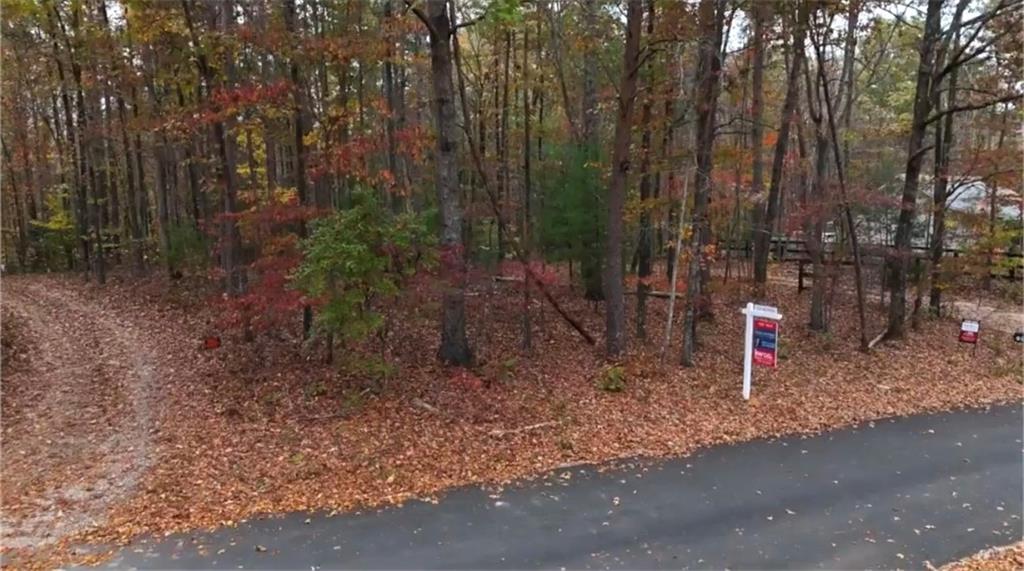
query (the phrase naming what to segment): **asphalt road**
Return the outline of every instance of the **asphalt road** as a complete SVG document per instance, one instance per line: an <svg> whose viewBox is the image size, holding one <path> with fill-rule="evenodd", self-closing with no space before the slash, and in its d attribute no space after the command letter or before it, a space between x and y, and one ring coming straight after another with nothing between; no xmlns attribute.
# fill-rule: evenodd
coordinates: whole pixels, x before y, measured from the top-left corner
<svg viewBox="0 0 1024 571"><path fill-rule="evenodd" d="M882 421L810 438L796 437L712 448L687 458L664 461L642 461L600 473L593 467L567 469L494 495L478 488L462 488L449 493L436 505L419 501L375 512L342 515L292 514L285 517L251 521L236 528L135 543L107 564L120 568L482 568L922 568L926 561L938 565L995 545L1009 544L1022 538L1022 422L1020 405Z"/></svg>

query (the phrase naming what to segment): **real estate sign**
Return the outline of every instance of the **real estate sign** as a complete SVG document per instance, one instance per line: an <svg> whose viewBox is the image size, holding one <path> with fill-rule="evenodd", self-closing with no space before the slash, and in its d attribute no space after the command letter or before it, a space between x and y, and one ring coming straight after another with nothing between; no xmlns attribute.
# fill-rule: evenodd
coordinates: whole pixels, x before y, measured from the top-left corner
<svg viewBox="0 0 1024 571"><path fill-rule="evenodd" d="M980 322L973 320L962 320L959 335L959 342L966 343L975 344L977 343L980 330Z"/></svg>
<svg viewBox="0 0 1024 571"><path fill-rule="evenodd" d="M777 367L779 331L779 321L783 318L776 307L759 305L747 303L746 307L742 308L741 312L745 317L744 369L743 380L743 398L749 400L752 382L752 367L754 363L765 366Z"/></svg>
<svg viewBox="0 0 1024 571"><path fill-rule="evenodd" d="M753 325L753 353L752 357L754 364L771 367L777 367L778 341L779 325L777 321L767 319L755 318Z"/></svg>

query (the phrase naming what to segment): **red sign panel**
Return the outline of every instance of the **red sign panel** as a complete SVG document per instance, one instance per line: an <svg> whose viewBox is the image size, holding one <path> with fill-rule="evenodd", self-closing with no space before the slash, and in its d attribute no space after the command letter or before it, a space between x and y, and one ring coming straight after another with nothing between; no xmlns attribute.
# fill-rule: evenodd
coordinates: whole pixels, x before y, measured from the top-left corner
<svg viewBox="0 0 1024 571"><path fill-rule="evenodd" d="M959 341L965 343L976 344L978 341L978 337L980 329L980 325L977 321L969 320L965 320L961 322L961 327L959 335Z"/></svg>
<svg viewBox="0 0 1024 571"><path fill-rule="evenodd" d="M777 367L778 340L779 324L775 321L764 319L754 319L753 342L753 352L752 359L754 364L771 367Z"/></svg>

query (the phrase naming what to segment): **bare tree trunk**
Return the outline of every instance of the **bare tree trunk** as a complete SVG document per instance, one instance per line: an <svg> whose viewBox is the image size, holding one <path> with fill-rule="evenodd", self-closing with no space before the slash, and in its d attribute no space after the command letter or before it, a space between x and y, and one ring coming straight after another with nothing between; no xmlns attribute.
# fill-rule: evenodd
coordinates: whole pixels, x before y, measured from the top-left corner
<svg viewBox="0 0 1024 571"><path fill-rule="evenodd" d="M694 177L694 208L692 216L691 256L687 273L687 287L683 328L683 345L680 362L685 366L693 366L697 340L696 329L696 317L703 300L700 281L702 261L701 241L708 223L708 207L713 165L713 151L719 90L719 77L722 65L720 47L722 40L725 11L725 0L701 0L698 8L700 36L694 98L697 108L695 139L696 170Z"/></svg>
<svg viewBox="0 0 1024 571"><path fill-rule="evenodd" d="M623 211L625 200L625 188L627 176L630 169L630 146L632 131L632 119L637 87L637 80L640 64L640 38L643 13L642 0L628 0L625 48L619 92L618 111L613 150L612 166L608 197L604 291L606 298L606 355L612 359L619 357L626 349L625 315L622 252L623 228Z"/></svg>
<svg viewBox="0 0 1024 571"><path fill-rule="evenodd" d="M79 128L78 151L80 181L83 183L80 189L80 198L83 215L83 239L89 242L90 226L93 236L91 242L91 256L85 257L92 262L92 272L97 276L97 281L101 281L100 271L104 268L102 247L96 198L96 178L93 166L95 141L86 103L82 75L82 67L78 57L78 51L73 49L66 31L64 31L65 43L69 56L75 88L75 104ZM75 37L79 36L80 7L75 7L71 19L71 27ZM54 12L60 14L55 6Z"/></svg>
<svg viewBox="0 0 1024 571"><path fill-rule="evenodd" d="M165 135L161 135L161 140L156 149L156 200L159 242L160 250L168 277L174 276L175 272L170 250L170 230L169 201L168 196L171 186L169 171L173 166L173 159L169 159L169 144Z"/></svg>
<svg viewBox="0 0 1024 571"><path fill-rule="evenodd" d="M141 180L136 179L131 146L127 128L127 117L126 106L123 98L119 93L117 100L119 119L121 130L122 145L124 150L126 170L127 208L127 216L129 235L129 250L132 263L132 274L137 277L142 276L145 270L144 259L142 247L143 243L143 236L136 206L138 201L137 194L140 190Z"/></svg>
<svg viewBox="0 0 1024 571"><path fill-rule="evenodd" d="M311 205L313 201L308 189L306 170L306 159L307 152L305 143L306 127L306 115L305 86L298 61L294 55L289 64L292 89L295 159L295 176L296 190L301 205ZM285 0L283 7L283 17L288 33L294 38L299 34L295 0ZM305 304L303 308L303 337L308 338L311 332L313 323L313 313L311 305ZM299 238L305 238L307 234L306 221L300 221L299 226Z"/></svg>
<svg viewBox="0 0 1024 571"><path fill-rule="evenodd" d="M88 281L91 267L90 255L91 251L87 235L88 223L86 216L86 184L84 169L85 160L83 152L84 125L76 123L72 105L72 97L66 84L66 77L63 63L60 57L56 55L58 51L58 29L62 41L68 53L72 66L72 76L74 76L76 65L70 40L59 10L55 4L52 10L48 12L48 21L50 28L54 58L61 87L61 99L68 131L68 138L72 148L74 195L74 207L76 223L76 232L82 265L83 277Z"/></svg>
<svg viewBox="0 0 1024 571"><path fill-rule="evenodd" d="M142 138L138 130L134 136L135 143L134 156L139 184L136 202L134 206L137 211L141 234L144 238L150 234L150 219L148 189L146 185L145 166ZM131 87L132 101L132 118L138 120L140 115L138 93L136 88Z"/></svg>
<svg viewBox="0 0 1024 571"><path fill-rule="evenodd" d="M767 263L769 252L771 234L780 212L782 184L785 160L788 150L791 125L795 118L799 95L799 86L804 60L804 47L809 8L806 2L801 2L793 35L791 62L787 80L787 89L783 105L781 122L774 153L769 191L761 224L755 231L755 244L754 265L755 283L762 289L767 281Z"/></svg>
<svg viewBox="0 0 1024 571"><path fill-rule="evenodd" d="M523 46L523 107L524 121L523 144L523 156L522 237L523 246L526 252L527 264L530 262L532 229L531 222L531 115L529 61L529 27L524 25ZM530 316L530 282L524 268L522 320L522 347L528 351L532 349L532 328Z"/></svg>
<svg viewBox="0 0 1024 571"><path fill-rule="evenodd" d="M225 291L230 296L240 295L246 288L246 273L241 261L241 238L236 219L237 211L237 193L233 160L231 154L229 135L222 120L213 122L213 136L221 165L220 172L222 187L222 214L220 224L221 256L221 265L225 275ZM208 62L192 17L192 0L181 0L184 15L198 69L202 78L205 92L207 96L215 83L214 73ZM221 7L226 10L231 8L230 2Z"/></svg>
<svg viewBox="0 0 1024 571"><path fill-rule="evenodd" d="M944 248L946 203L948 199L949 167L952 147L954 140L953 128L954 113L947 113L942 122L937 122L935 129L935 149L932 215L932 227L930 249L930 260L931 264L929 305L931 313L936 316L941 315L942 269L942 261ZM954 67L949 76L949 90L945 100L947 110L956 107L958 76L959 67ZM959 50L959 29L956 33L954 53ZM937 108L942 106L941 96L936 90Z"/></svg>
<svg viewBox="0 0 1024 571"><path fill-rule="evenodd" d="M597 98L598 60L598 46L597 13L598 9L597 0L583 0L583 33L586 38L587 44L583 56L583 88L581 114L581 122L582 128L581 137L583 144L595 144L600 128L599 123L600 119Z"/></svg>
<svg viewBox="0 0 1024 571"><path fill-rule="evenodd" d="M27 264L27 248L28 244L26 214L23 208L23 198L17 184L17 179L14 172L12 156L5 139L0 139L0 144L2 144L3 156L3 162L7 169L7 179L10 183L14 202L15 220L15 224L17 235L15 246L15 252L18 262L19 270L25 271Z"/></svg>
<svg viewBox="0 0 1024 571"><path fill-rule="evenodd" d="M500 162L498 179L499 189L499 199L504 209L511 194L510 184L509 150L509 99L510 85L511 57L513 34L512 30L505 30L505 41L503 65L503 74L500 119L500 128L498 132L498 158ZM504 237L499 232L498 241L498 256L499 262L505 260L508 246L505 242Z"/></svg>
<svg viewBox="0 0 1024 571"><path fill-rule="evenodd" d="M394 42L388 38L385 57L383 64L383 84L387 114L385 125L385 131L387 142L387 155L388 167L394 181L401 181L400 172L396 128L398 112L394 58L396 57ZM398 213L405 209L405 201L399 185L395 185L390 191L390 199L392 211ZM393 11L392 0L384 0L384 18L387 25L391 25Z"/></svg>
<svg viewBox="0 0 1024 571"><path fill-rule="evenodd" d="M931 110L931 88L935 51L940 35L943 0L929 0L926 14L924 33L920 47L920 58L917 75L913 115L899 216L894 243L894 250L887 262L889 267L891 295L887 328L885 339L901 339L904 335L904 322L906 314L906 290L908 266L911 250L911 238L921 171L926 150L924 143L928 117Z"/></svg>
<svg viewBox="0 0 1024 571"><path fill-rule="evenodd" d="M193 153L191 137L182 143L185 160L189 186L190 212L192 216L194 228L199 231L201 227L200 220L206 217L205 199L202 195L198 169ZM176 89L179 107L184 111L186 103L183 91L180 84L176 84ZM250 176L254 176L255 166L251 161L250 166ZM247 135L247 139L252 135Z"/></svg>
<svg viewBox="0 0 1024 571"><path fill-rule="evenodd" d="M583 33L586 43L586 48L583 55L583 90L581 100L581 137L579 143L588 162L597 162L600 145L600 113L597 96L599 37L597 18L598 7L597 0L583 0ZM593 232L584 248L584 255L581 261L581 273L584 284L584 298L595 302L606 299L607 292L603 288L605 282L602 278L602 259L598 252L600 237L599 223L595 220L593 227ZM592 191L595 204L600 204L600 190L595 187Z"/></svg>
<svg viewBox="0 0 1024 571"><path fill-rule="evenodd" d="M678 250L676 245L679 241L672 236L673 229L681 227L682 221L677 219L685 204L676 202L674 198L676 179L675 169L670 169L666 177L666 190L670 199L666 220L668 245L665 252L666 270L666 278L674 280L676 273L675 265L678 257ZM678 47L675 56L677 74L670 74L672 78L664 106L664 114L667 119L675 116L675 100L683 92L684 74L682 68L683 47ZM666 126L662 144L662 160L668 160L674 150L676 142L676 132L672 120Z"/></svg>
<svg viewBox="0 0 1024 571"><path fill-rule="evenodd" d="M804 228L809 256L811 259L813 276L809 324L810 330L824 332L829 328L827 305L827 283L826 268L823 262L823 248L822 241L823 223L829 214L821 211L823 205L828 203L827 190L828 186L827 173L829 142L823 121L820 85L820 75L812 84L809 71L805 71L808 110L814 125L815 151L814 172L811 195L804 198L803 205L806 209L811 206L816 213L813 218L805 219ZM802 161L806 159L808 154L803 135L802 125L798 124L798 141Z"/></svg>
<svg viewBox="0 0 1024 571"><path fill-rule="evenodd" d="M652 135L651 131L654 79L653 73L648 73L647 82L648 91L645 95L641 113L641 122L643 129L641 148L641 177L639 190L641 205L639 237L638 242L638 257L636 327L637 339L646 340L646 313L647 295L651 288L648 282L652 273L652 262L653 248L650 200L652 193L652 175L651 171ZM646 34L649 39L653 38L656 13L655 1L647 0L648 12L646 26Z"/></svg>
<svg viewBox="0 0 1024 571"><path fill-rule="evenodd" d="M674 320L674 312L677 295L677 281L679 265L675 260L671 263L672 270L669 276L670 282L669 304L664 337L661 352L661 357L664 361L671 343ZM675 245L671 252L680 252L682 249L682 242L685 226L685 213L688 196L688 181L684 172L683 183L683 192L679 204L678 225L675 232Z"/></svg>
<svg viewBox="0 0 1024 571"><path fill-rule="evenodd" d="M425 14L417 8L416 12L428 29L430 38L431 70L437 138L436 167L436 184L441 215L442 270L445 281L442 305L442 326L439 358L446 364L467 365L473 360L466 333L465 303L466 268L462 241L462 214L459 202L458 147L454 91L452 80L452 59L451 40L453 29L449 17L447 0L427 0Z"/></svg>
<svg viewBox="0 0 1024 571"><path fill-rule="evenodd" d="M860 349L865 352L869 350L869 344L867 336L866 313L866 304L863 277L863 268L856 228L847 192L839 139L836 126L835 115L829 88L829 83L825 73L825 65L821 42L814 41L814 46L817 59L818 76L820 81L825 107L823 111L827 113L828 125L839 185L841 204L845 219L853 257L858 316L860 335Z"/></svg>
<svg viewBox="0 0 1024 571"><path fill-rule="evenodd" d="M765 55L764 44L766 12L772 8L766 1L754 1L751 7L753 44L751 116L752 128L752 170L751 193L754 199L754 271L756 296L762 296L767 277L768 249L775 210L774 202L777 198L778 190L774 185L775 194L766 199L763 195L764 190L763 171L763 125L764 75ZM790 71L790 83L787 90L786 103L790 103L789 108L784 104L782 115L782 125L776 147L776 158L781 145L784 156L787 137L785 137L792 111L793 71L798 67L795 62ZM773 183L775 174L773 169Z"/></svg>

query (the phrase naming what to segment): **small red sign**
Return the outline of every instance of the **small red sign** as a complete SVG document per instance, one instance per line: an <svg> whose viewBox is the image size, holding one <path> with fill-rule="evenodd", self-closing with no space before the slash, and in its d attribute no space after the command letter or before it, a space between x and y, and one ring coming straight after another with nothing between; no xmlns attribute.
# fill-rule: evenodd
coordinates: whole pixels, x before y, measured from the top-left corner
<svg viewBox="0 0 1024 571"><path fill-rule="evenodd" d="M962 321L959 336L959 341L963 343L975 344L977 343L980 330L980 325L979 321L967 320Z"/></svg>

